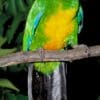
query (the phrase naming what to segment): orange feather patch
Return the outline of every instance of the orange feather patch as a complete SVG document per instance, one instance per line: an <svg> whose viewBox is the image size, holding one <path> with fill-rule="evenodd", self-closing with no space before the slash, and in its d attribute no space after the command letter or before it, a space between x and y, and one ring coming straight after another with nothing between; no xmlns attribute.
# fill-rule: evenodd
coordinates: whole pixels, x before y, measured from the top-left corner
<svg viewBox="0 0 100 100"><path fill-rule="evenodd" d="M66 43L66 41L65 41L68 36L69 38L69 36L73 31L74 27L74 23L72 19L75 15L76 11L76 9L74 8L66 10L60 8L59 10L58 8L58 12L48 17L50 18L47 18L47 22L45 24L45 33L48 39L49 40L45 43L44 48L44 49L49 50L58 50L64 48L64 47Z"/></svg>

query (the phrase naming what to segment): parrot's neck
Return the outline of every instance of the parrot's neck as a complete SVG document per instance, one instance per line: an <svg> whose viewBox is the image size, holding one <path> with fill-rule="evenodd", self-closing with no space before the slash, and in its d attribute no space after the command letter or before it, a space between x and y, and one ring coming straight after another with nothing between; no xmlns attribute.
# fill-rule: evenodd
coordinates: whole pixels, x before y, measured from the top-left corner
<svg viewBox="0 0 100 100"><path fill-rule="evenodd" d="M52 7L50 6L54 7L59 5L63 5L65 9L66 8L78 7L79 5L79 0L45 0L46 4L48 4L48 6Z"/></svg>
<svg viewBox="0 0 100 100"><path fill-rule="evenodd" d="M79 0L61 0L64 6L65 4L65 7L69 7L69 8L73 7L77 7L79 4Z"/></svg>

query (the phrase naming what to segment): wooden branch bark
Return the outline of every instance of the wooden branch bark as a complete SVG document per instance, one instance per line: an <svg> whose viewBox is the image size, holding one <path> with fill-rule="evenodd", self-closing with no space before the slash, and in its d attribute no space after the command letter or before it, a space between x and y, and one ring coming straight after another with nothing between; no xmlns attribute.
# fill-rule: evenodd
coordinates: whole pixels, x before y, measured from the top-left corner
<svg viewBox="0 0 100 100"><path fill-rule="evenodd" d="M48 61L70 61L84 59L82 58L95 57L100 56L100 45L96 46L88 47L84 45L80 45L74 48L75 49L60 51L48 51L44 50L43 55L42 53L43 57L41 55L41 51L29 52L20 52L8 55L4 57L1 57L0 60L0 67L4 67L17 64L24 63L33 62Z"/></svg>

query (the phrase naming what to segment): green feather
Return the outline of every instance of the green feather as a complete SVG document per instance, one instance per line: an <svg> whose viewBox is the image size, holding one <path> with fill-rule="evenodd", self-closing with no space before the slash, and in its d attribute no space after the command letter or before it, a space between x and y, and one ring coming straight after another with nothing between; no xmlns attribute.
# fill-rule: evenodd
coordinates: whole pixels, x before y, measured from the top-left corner
<svg viewBox="0 0 100 100"><path fill-rule="evenodd" d="M41 63L34 63L35 69L40 72L42 72L42 73L47 75L51 73L57 68L59 67L60 63L61 62L45 62Z"/></svg>

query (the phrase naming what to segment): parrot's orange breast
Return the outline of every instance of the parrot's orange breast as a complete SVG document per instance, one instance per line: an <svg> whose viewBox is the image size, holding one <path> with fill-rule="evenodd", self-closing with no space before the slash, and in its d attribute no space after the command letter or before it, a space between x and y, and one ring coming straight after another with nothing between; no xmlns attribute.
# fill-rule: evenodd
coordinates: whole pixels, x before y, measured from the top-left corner
<svg viewBox="0 0 100 100"><path fill-rule="evenodd" d="M75 16L76 9L75 11L75 9L63 10L60 9L57 11L58 12L48 17L46 22L45 25L45 31L44 29L47 39L48 39L44 46L44 49L51 50L56 50L64 48L64 47L66 43L66 38L70 36L69 35L73 32L74 26L74 24L72 20L73 16Z"/></svg>

